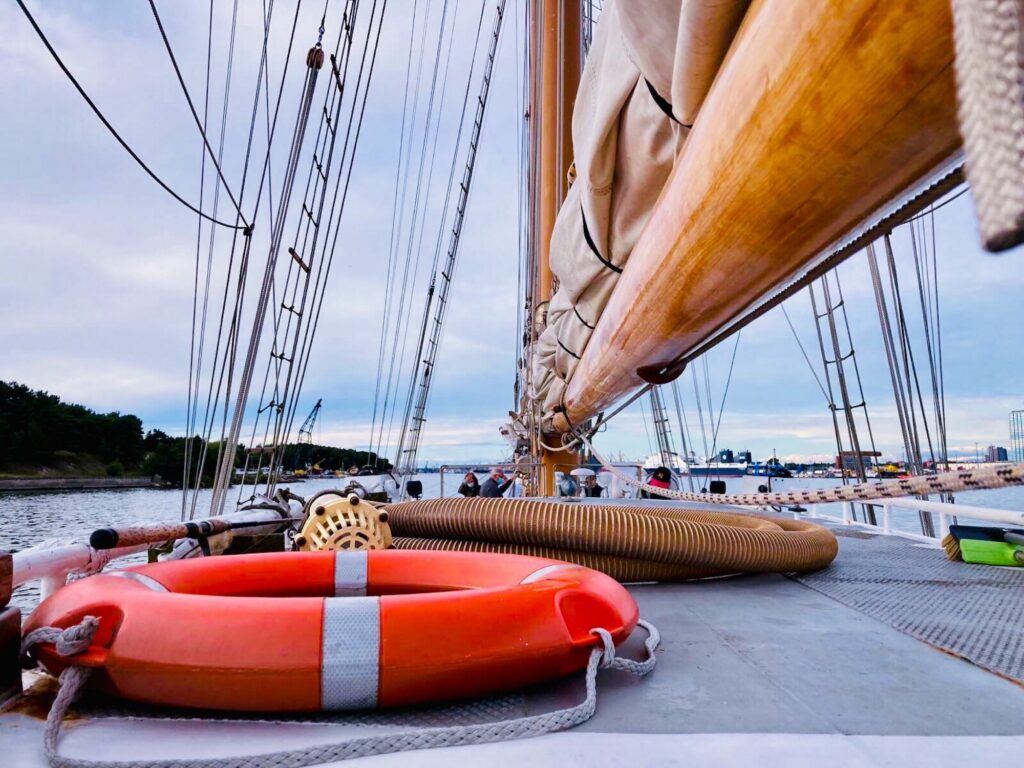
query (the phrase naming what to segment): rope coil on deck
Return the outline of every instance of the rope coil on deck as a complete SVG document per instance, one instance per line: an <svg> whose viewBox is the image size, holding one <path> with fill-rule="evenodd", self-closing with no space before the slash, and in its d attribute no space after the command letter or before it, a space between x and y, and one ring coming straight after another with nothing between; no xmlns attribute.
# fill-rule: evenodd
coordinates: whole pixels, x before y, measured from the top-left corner
<svg viewBox="0 0 1024 768"><path fill-rule="evenodd" d="M88 680L91 668L68 666L60 676L60 689L48 714L44 742L48 764L54 768L297 768L362 757L423 749L497 742L537 736L574 727L590 719L596 711L597 690L596 683L598 669L615 669L644 677L656 667L655 651L660 643L660 634L654 624L641 620L637 623L649 634L644 643L646 658L641 661L617 657L610 633L599 627L590 631L600 639L600 645L591 650L585 674L586 694L584 700L577 705L552 712L490 723L421 729L345 740L340 742L278 752L227 758L198 758L114 761L82 759L60 756L56 749L61 726L69 708ZM42 627L26 636L21 650L27 654L36 643L65 641L70 656L87 648L99 625L98 619L88 618L72 628Z"/></svg>

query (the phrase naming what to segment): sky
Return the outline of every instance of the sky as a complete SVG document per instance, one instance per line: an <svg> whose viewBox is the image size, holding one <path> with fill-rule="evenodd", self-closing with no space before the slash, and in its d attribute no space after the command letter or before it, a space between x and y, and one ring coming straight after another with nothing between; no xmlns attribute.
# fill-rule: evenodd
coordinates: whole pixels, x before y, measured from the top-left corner
<svg viewBox="0 0 1024 768"><path fill-rule="evenodd" d="M155 185L113 140L64 77L13 3L0 4L0 91L5 114L0 123L0 343L4 347L0 376L96 409L138 414L148 428L185 433L197 218ZM394 207L403 107L409 94L419 95L412 168L418 160L437 29L444 11L447 37L439 58L446 70L433 172L424 177L413 248L407 244L416 186L410 182L397 253L430 259L438 234L463 93L480 22L485 45L494 5L473 0L390 0L340 234L338 251L299 408L299 421L319 397L324 403L316 441L360 449L369 444ZM497 429L513 402L517 316L520 85L522 2L509 0L449 309L419 458L431 462L489 461L507 453ZM1008 445L1008 412L1024 406L1022 249L995 256L981 251L969 193L936 211L934 225L950 452L973 456L977 446ZM192 202L199 200L201 141L146 3L33 0L28 5L66 63L114 126L166 183ZM796 460L834 456L835 440L828 406L780 308L743 329L730 375L734 338L720 345L694 366L679 381L692 448L728 447ZM885 455L899 458L902 444L867 264L861 253L838 269L874 442ZM231 189L238 191L263 30L261 4L240 2L222 164ZM157 5L190 92L202 107L205 78L208 4L167 0ZM315 40L323 6L307 2L299 10L291 70L282 97L282 136L290 134L305 51ZM215 4L208 135L218 145L232 5ZM602 451L637 459L653 450L639 403L617 417L597 439ZM893 238L916 355L924 360L923 336L909 239L905 226ZM269 45L271 91L276 93L295 4L276 0ZM808 296L805 291L786 303L787 313L820 378L821 363ZM414 333L422 310L428 266L424 263L408 283ZM230 235L218 231L214 246L214 286L223 279ZM257 259L266 259L269 208L264 204L253 241ZM330 0L324 46L334 45L343 3ZM288 142L279 141L271 158L271 175L280 186ZM428 26L423 75L415 80L424 15ZM318 110L329 82L326 68L313 103ZM701 431L693 376L704 394ZM264 366L270 341L264 336L258 359ZM222 194L218 213L230 216L230 204ZM479 70L474 70L470 100L477 94ZM405 83L412 50L412 83ZM209 178L203 209L211 205ZM308 167L309 143L299 171Z"/></svg>

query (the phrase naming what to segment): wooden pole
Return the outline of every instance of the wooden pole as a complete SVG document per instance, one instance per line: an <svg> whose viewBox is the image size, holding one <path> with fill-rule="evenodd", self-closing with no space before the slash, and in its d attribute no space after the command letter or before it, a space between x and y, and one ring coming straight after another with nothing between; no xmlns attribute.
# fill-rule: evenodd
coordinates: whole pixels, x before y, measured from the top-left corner
<svg viewBox="0 0 1024 768"><path fill-rule="evenodd" d="M573 159L571 130L573 109L580 78L580 0L538 0L540 15L537 22L542 25L540 99L541 108L539 125L540 153L539 185L540 189L539 234L540 240L538 302L549 303L554 289L550 261L550 240L558 210L567 192L566 176ZM540 446L541 476L541 495L553 495L555 491L555 470L568 471L579 463L578 454L565 451L550 451ZM561 435L546 435L545 443L556 446Z"/></svg>
<svg viewBox="0 0 1024 768"><path fill-rule="evenodd" d="M754 0L662 194L566 390L568 420L578 425L642 384L637 368L668 363L681 358L776 287L806 268L818 254L852 231L882 207L955 155L961 143L957 125L951 13L948 0ZM567 419L556 413L554 428L567 429Z"/></svg>
<svg viewBox="0 0 1024 768"><path fill-rule="evenodd" d="M539 302L544 303L550 300L552 293L552 274L549 261L551 236L559 203L557 198L558 180L558 157L560 144L558 115L559 111L558 87L559 71L559 10L557 0L539 0L541 34L540 66L541 70L539 130L540 146L539 191L540 196L539 225L540 250L539 257Z"/></svg>

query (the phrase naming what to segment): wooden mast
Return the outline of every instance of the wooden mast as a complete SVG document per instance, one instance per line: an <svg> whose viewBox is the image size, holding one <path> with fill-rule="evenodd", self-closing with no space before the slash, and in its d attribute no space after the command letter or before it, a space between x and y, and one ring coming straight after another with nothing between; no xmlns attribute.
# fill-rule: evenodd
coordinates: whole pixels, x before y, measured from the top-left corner
<svg viewBox="0 0 1024 768"><path fill-rule="evenodd" d="M874 213L957 153L961 142L957 126L951 12L948 0L754 0L649 221L566 389L567 416L553 416L556 430L584 421L643 383L636 370L678 360L808 264L827 247L853 231Z"/></svg>
<svg viewBox="0 0 1024 768"><path fill-rule="evenodd" d="M566 178L572 162L572 114L580 77L580 0L534 0L535 18L540 28L533 40L539 40L539 51L534 50L533 59L539 54L539 81L533 104L539 104L539 122L533 118L533 127L539 134L539 167L538 172L539 198L538 235L539 239L537 303L546 307L554 291L553 276L550 267L550 241L556 217L567 190ZM553 495L555 490L554 474L556 468L567 469L578 464L578 455L564 451L550 451L538 445L541 465L541 495ZM561 435L548 435L544 442L551 446L558 443Z"/></svg>

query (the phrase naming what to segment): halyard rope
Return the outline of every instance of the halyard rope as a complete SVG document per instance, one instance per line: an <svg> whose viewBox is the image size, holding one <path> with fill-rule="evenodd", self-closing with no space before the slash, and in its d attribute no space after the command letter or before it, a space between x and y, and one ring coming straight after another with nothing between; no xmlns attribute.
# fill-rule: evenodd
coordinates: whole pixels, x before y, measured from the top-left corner
<svg viewBox="0 0 1024 768"><path fill-rule="evenodd" d="M652 486L625 475L597 452L587 436L580 436L582 441L604 468L621 481L638 489L667 498L696 502L712 502L742 506L787 506L799 504L833 503L851 501L859 502L882 498L888 498L1024 485L1024 463L999 465L943 473L817 489L797 489L774 493L714 494L686 492Z"/></svg>
<svg viewBox="0 0 1024 768"><path fill-rule="evenodd" d="M639 661L616 656L611 634L601 627L590 630L601 640L600 646L592 649L585 672L586 694L584 700L575 706L543 714L489 723L420 729L351 739L340 742L285 751L229 758L200 758L112 761L81 759L60 756L57 751L59 732L67 711L88 680L92 668L69 666L60 674L60 688L48 714L44 739L46 757L51 768L298 768L349 759L421 749L490 743L537 736L570 728L587 721L595 714L597 696L596 681L598 669L604 668L620 670L642 677L651 672L656 664L655 650L660 643L660 634L654 624L641 620L637 623L649 634L645 641L646 659ZM98 627L98 620L87 616L81 624L63 630L53 627L38 628L27 634L21 647L24 658L37 643L56 642L59 655L70 656L87 648Z"/></svg>

